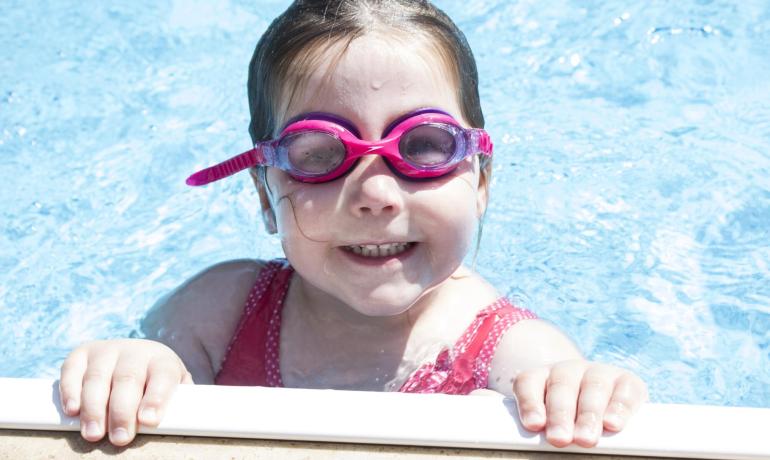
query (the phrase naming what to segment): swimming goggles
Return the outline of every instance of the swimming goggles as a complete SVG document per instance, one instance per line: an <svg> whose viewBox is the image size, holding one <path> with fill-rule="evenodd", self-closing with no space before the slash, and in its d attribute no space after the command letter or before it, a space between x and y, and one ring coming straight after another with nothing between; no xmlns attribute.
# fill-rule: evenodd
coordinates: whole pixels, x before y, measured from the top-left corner
<svg viewBox="0 0 770 460"><path fill-rule="evenodd" d="M296 180L308 183L321 183L331 181L350 171L360 157L373 154L381 155L394 173L408 179L422 179L439 177L450 173L462 160L477 153L486 156L492 156L493 146L487 133L482 129L461 127L450 115L437 109L421 109L398 119L388 127L380 141L370 142L361 140L357 129L346 121L326 113L310 113L291 119L278 138L256 143L254 148L216 165L192 174L186 181L187 185L195 186L204 185L227 177L245 169L260 165L270 166L283 170Z"/></svg>

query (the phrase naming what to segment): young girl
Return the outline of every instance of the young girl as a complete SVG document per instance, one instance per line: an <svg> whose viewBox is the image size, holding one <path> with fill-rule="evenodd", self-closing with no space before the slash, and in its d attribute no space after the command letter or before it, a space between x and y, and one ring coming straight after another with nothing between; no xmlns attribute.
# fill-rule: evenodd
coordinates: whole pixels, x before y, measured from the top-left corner
<svg viewBox="0 0 770 460"><path fill-rule="evenodd" d="M619 431L647 395L641 379L619 368L585 361L571 341L551 325L512 305L474 272L462 265L487 206L491 169L492 145L486 133L479 101L475 61L462 33L444 13L425 1L397 0L298 0L273 22L257 45L249 70L248 88L254 149L191 176L187 184L202 185L250 168L268 233L278 233L287 259L268 261L236 260L209 267L160 301L144 320L143 328L149 340L111 340L81 345L62 364L61 395L66 414L80 416L83 437L94 442L108 433L112 443L124 446L135 437L136 424L158 425L171 392L180 383L251 385L461 394L487 389L516 397L522 422L528 430L542 431L553 445L594 446L603 429Z"/></svg>

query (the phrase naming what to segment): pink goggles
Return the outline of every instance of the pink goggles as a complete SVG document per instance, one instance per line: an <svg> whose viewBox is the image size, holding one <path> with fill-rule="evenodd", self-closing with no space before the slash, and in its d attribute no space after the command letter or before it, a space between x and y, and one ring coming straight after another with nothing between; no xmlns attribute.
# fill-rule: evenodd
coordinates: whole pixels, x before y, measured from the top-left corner
<svg viewBox="0 0 770 460"><path fill-rule="evenodd" d="M350 123L327 114L312 113L303 115L301 119L289 123L277 139L259 142L250 150L223 162L195 173L186 180L187 185L195 186L204 185L227 177L245 169L260 165L270 166L283 170L296 180L309 183L319 183L331 181L349 172L360 157L373 154L381 155L394 173L408 179L434 178L448 174L464 159L477 153L486 156L492 156L493 146L487 133L482 129L470 129L461 127L449 114L436 109L422 109L396 120L386 131L382 140L374 142L362 141L357 134L357 130Z"/></svg>

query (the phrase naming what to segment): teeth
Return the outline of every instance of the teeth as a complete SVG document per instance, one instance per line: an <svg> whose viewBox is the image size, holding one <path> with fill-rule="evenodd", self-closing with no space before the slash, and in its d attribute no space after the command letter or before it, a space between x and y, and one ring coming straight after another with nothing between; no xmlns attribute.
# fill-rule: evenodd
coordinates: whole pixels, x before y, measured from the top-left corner
<svg viewBox="0 0 770 460"><path fill-rule="evenodd" d="M386 243L388 244L374 245L360 245L346 246L347 249L356 254L368 257L382 257L395 255L402 252L411 246L411 243Z"/></svg>

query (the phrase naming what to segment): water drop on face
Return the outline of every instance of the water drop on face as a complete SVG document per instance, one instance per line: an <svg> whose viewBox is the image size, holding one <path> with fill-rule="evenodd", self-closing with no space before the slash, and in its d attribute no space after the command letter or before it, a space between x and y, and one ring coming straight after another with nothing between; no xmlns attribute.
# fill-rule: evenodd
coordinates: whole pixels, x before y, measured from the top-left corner
<svg viewBox="0 0 770 460"><path fill-rule="evenodd" d="M373 80L370 85L373 90L378 90L383 86L383 82L380 80Z"/></svg>

